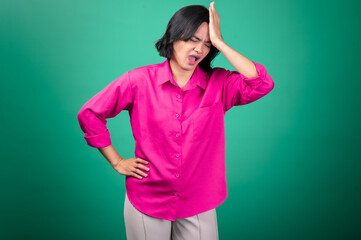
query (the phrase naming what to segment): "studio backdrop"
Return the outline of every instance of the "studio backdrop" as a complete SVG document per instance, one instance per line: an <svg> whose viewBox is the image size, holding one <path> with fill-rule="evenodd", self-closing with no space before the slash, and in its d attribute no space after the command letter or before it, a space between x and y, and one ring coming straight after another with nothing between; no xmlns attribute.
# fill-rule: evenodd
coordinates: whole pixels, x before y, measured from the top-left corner
<svg viewBox="0 0 361 240"><path fill-rule="evenodd" d="M279 240L360 239L360 192L361 142L360 115L361 83L358 70L360 65L360 2L355 0L335 1L318 0L288 1L284 0L266 1L217 0L215 5L221 19L221 32L227 44L248 58L265 66L275 83L274 91L252 104L234 107L225 114L226 146L226 166L228 197L217 209L219 233L220 239ZM123 212L125 193L125 176L115 171L98 150L87 145L77 119L77 115L82 105L106 86L126 72L138 67L163 62L154 46L155 41L163 35L170 17L181 7L193 4L209 5L211 1L169 0L137 1L108 0L100 1L78 0L47 1L43 0L26 0L4 1L0 3L1 142L0 193L0 239L105 239L126 239ZM123 158L133 158L135 146L128 111L123 111L114 118L107 119L113 146ZM216 57L213 66L236 70L221 53Z"/></svg>

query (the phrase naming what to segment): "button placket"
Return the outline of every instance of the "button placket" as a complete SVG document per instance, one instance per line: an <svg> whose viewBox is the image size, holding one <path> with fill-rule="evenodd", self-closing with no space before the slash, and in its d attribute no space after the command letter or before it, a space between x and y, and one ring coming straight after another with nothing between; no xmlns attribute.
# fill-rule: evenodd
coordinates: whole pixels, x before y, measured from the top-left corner
<svg viewBox="0 0 361 240"><path fill-rule="evenodd" d="M177 163L177 167L175 172L174 173L174 177L177 179L179 179L180 174L179 173L181 165L180 160L181 154L182 144L180 140L182 129L182 113L183 105L182 101L183 95L182 96L183 91L182 91L175 94L176 102L180 103L178 104L180 105L177 104L175 111L176 109L176 111L174 115L175 116L175 120L179 120L177 122L177 124L180 124L177 127L178 130L174 133L175 139L178 145L179 152L175 152L174 155L176 159L179 159L175 162ZM174 196L178 196L181 194L176 190L177 188L173 190L173 194ZM179 184L180 183L176 184L179 185Z"/></svg>

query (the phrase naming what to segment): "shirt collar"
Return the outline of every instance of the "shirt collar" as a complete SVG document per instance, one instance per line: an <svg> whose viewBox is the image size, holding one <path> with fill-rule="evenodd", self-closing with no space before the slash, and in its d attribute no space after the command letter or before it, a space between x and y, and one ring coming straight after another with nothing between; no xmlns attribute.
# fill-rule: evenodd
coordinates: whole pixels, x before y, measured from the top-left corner
<svg viewBox="0 0 361 240"><path fill-rule="evenodd" d="M204 89L206 88L206 76L207 74L200 68L198 64L197 65L191 78L189 84L190 82L191 87L193 88L197 85ZM169 63L169 59L167 59L167 60L160 64L160 67L161 73L158 77L158 85L160 85L168 81L174 81L173 78Z"/></svg>

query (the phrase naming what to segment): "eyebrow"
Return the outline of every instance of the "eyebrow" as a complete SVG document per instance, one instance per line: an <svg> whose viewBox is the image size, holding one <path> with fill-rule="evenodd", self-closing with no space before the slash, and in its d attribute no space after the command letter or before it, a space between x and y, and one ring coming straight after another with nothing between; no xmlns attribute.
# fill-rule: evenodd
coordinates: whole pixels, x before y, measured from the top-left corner
<svg viewBox="0 0 361 240"><path fill-rule="evenodd" d="M194 35L192 36L194 37L198 40L202 40L200 38ZM204 41L207 43L211 43L211 41Z"/></svg>

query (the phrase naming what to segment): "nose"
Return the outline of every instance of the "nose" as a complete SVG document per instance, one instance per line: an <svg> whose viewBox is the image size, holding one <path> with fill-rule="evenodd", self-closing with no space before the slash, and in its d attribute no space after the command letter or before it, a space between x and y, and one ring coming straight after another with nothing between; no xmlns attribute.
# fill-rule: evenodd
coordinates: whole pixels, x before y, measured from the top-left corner
<svg viewBox="0 0 361 240"><path fill-rule="evenodd" d="M194 50L200 54L204 53L203 52L203 47L204 47L202 43L201 42L199 43L195 46Z"/></svg>

